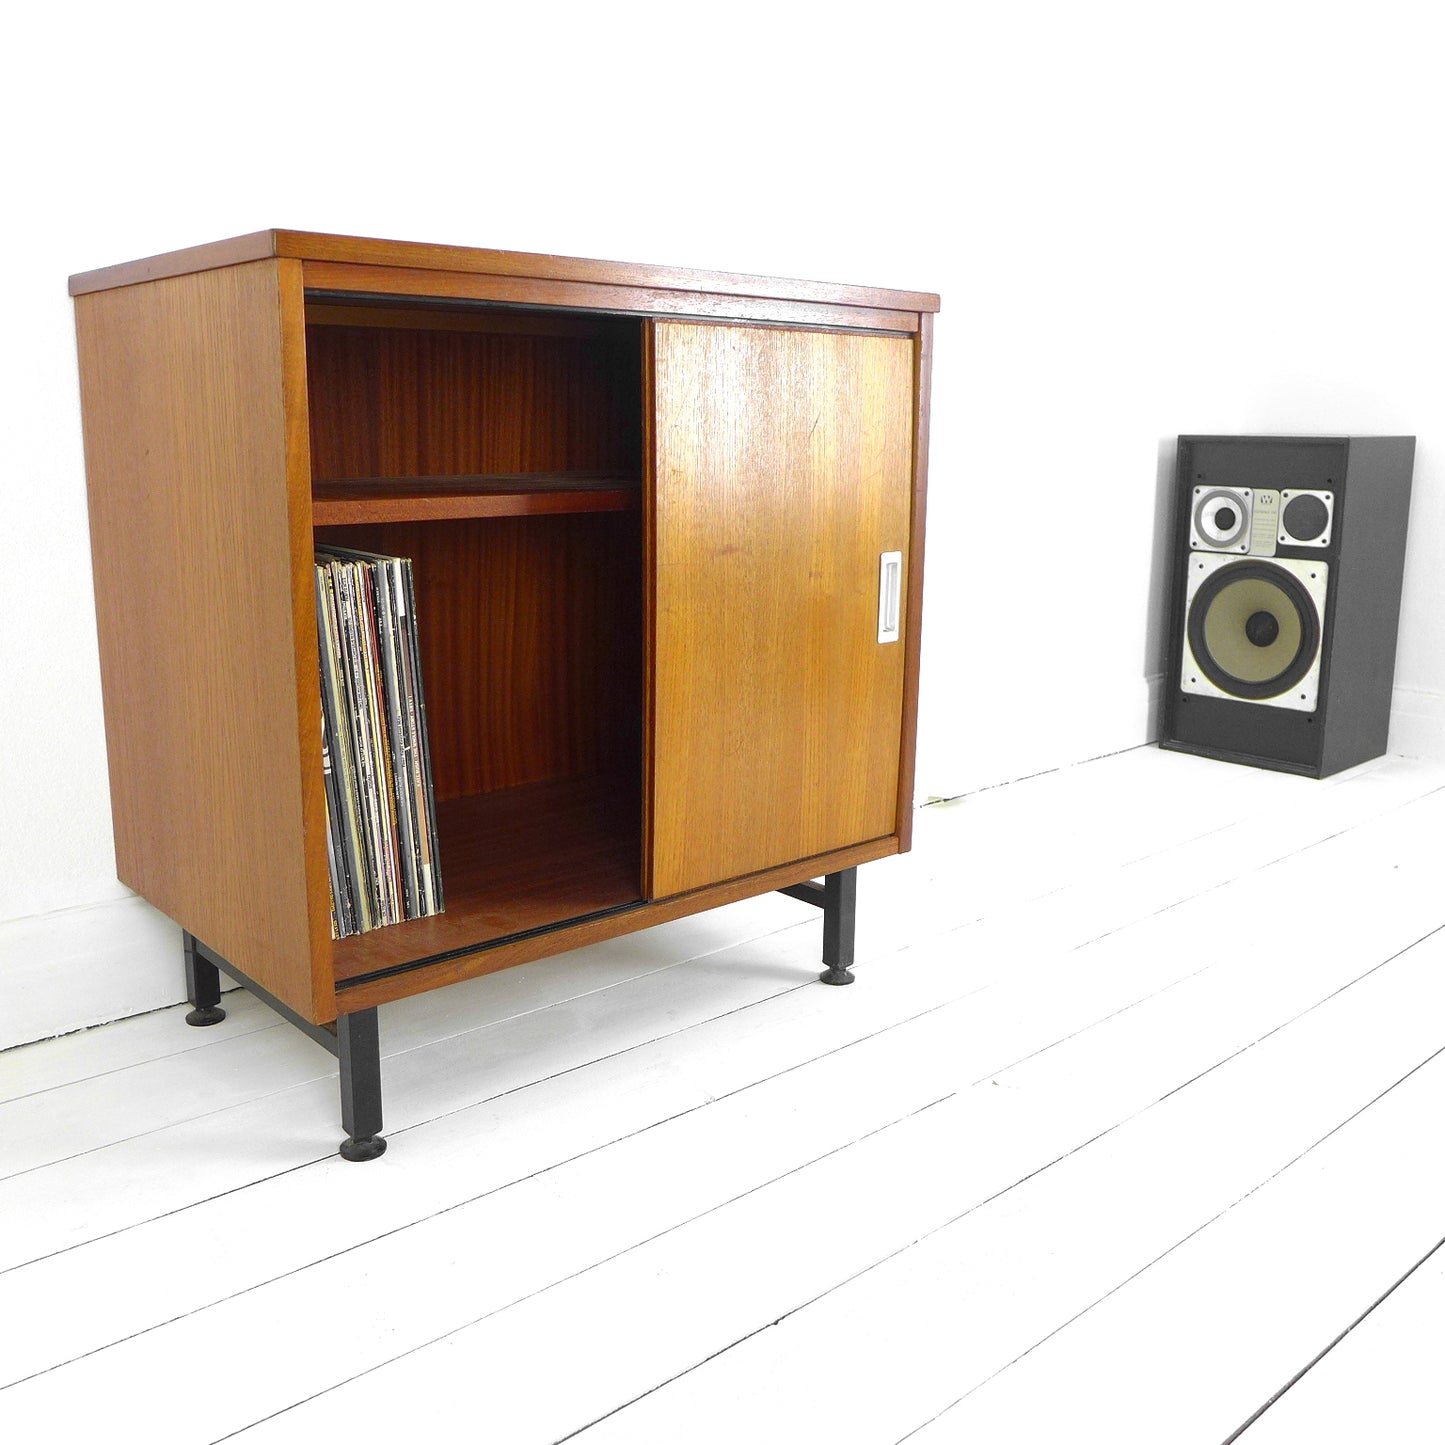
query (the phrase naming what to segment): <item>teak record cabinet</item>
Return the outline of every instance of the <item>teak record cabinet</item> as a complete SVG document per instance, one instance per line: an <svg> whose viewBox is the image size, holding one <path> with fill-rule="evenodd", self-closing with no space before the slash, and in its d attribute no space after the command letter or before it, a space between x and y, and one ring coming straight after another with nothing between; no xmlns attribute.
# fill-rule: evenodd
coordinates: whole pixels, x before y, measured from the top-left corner
<svg viewBox="0 0 1445 1445"><path fill-rule="evenodd" d="M267 231L73 277L90 512L118 876L182 926L193 1023L219 1020L219 967L339 1056L346 1158L382 1152L377 1007L391 1000L775 889L823 906L825 979L849 981L856 865L909 848L934 295L287 231ZM446 897L444 913L336 941L331 936L312 556L318 538L413 558Z"/></svg>

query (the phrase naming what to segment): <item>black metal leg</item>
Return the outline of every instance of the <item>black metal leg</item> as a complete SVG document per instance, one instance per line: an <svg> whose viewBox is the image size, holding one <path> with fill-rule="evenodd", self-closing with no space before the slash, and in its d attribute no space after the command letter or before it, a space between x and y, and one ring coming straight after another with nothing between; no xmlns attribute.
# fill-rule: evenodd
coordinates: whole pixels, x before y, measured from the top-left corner
<svg viewBox="0 0 1445 1445"><path fill-rule="evenodd" d="M856 981L851 966L854 961L857 868L853 867L824 876L823 961L827 966L820 977L824 983L841 986Z"/></svg>
<svg viewBox="0 0 1445 1445"><path fill-rule="evenodd" d="M353 1163L375 1159L386 1151L387 1141L379 1135L382 1125L382 1105L378 1019L375 1007L355 1013L340 1015L336 1023L343 1127L349 1136L340 1146L340 1156Z"/></svg>
<svg viewBox="0 0 1445 1445"><path fill-rule="evenodd" d="M194 936L183 930L183 950L187 998L193 1007L186 1017L186 1022L193 1026L209 1026L223 1021L227 1013L218 1006L221 995L219 972L215 965L198 953Z"/></svg>

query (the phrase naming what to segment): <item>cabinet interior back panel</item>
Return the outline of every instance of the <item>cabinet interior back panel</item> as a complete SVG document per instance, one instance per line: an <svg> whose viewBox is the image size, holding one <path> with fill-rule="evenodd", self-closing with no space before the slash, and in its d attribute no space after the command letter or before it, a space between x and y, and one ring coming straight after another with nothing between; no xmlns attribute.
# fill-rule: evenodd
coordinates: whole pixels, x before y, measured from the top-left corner
<svg viewBox="0 0 1445 1445"><path fill-rule="evenodd" d="M651 517L656 594L651 727L651 896L661 897L896 832L905 641L879 643L880 556L898 551L908 566L914 403L914 350L908 338L659 321L655 326L652 374L655 489Z"/></svg>
<svg viewBox="0 0 1445 1445"><path fill-rule="evenodd" d="M639 514L627 513L395 524L317 529L322 539L412 559L434 781L438 801L562 778L612 773L640 789L641 727L641 602Z"/></svg>
<svg viewBox="0 0 1445 1445"><path fill-rule="evenodd" d="M586 335L514 334L372 326L311 325L306 329L313 476L322 479L565 472L639 474L641 463L640 341L636 322Z"/></svg>

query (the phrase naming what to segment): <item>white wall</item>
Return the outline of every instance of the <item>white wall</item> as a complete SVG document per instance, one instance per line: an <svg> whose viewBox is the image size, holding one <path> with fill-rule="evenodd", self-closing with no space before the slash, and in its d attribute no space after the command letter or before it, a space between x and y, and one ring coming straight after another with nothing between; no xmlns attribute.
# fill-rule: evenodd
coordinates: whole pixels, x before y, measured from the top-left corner
<svg viewBox="0 0 1445 1445"><path fill-rule="evenodd" d="M965 4L646 6L318 6L292 2L244 7L50 7L24 37L4 93L8 214L0 594L0 1045L173 1000L179 986L173 932L113 881L67 274L271 225L939 290L919 787L942 796L1138 743L1151 734L1148 676L1159 669L1160 489L1178 432L1414 432L1420 439L1399 663L1395 746L1428 747L1445 727L1445 645L1429 551L1445 534L1441 472L1445 310L1438 225L1441 48L1412 18L1420 6Z"/></svg>

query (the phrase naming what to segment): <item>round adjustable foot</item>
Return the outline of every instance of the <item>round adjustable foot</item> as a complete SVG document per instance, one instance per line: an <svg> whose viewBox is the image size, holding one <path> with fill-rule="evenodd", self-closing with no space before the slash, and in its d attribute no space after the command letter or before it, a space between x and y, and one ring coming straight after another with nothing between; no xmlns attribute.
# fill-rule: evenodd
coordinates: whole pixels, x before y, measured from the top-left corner
<svg viewBox="0 0 1445 1445"><path fill-rule="evenodd" d="M224 1009L214 1005L193 1008L186 1016L185 1021L188 1025L199 1027L214 1025L224 1020L227 1014Z"/></svg>
<svg viewBox="0 0 1445 1445"><path fill-rule="evenodd" d="M826 984L839 986L855 983L855 974L847 968L829 968L820 974L820 981Z"/></svg>
<svg viewBox="0 0 1445 1445"><path fill-rule="evenodd" d="M386 1151L387 1141L380 1135L356 1139L348 1138L338 1147L341 1157L349 1162L365 1162L379 1157Z"/></svg>

